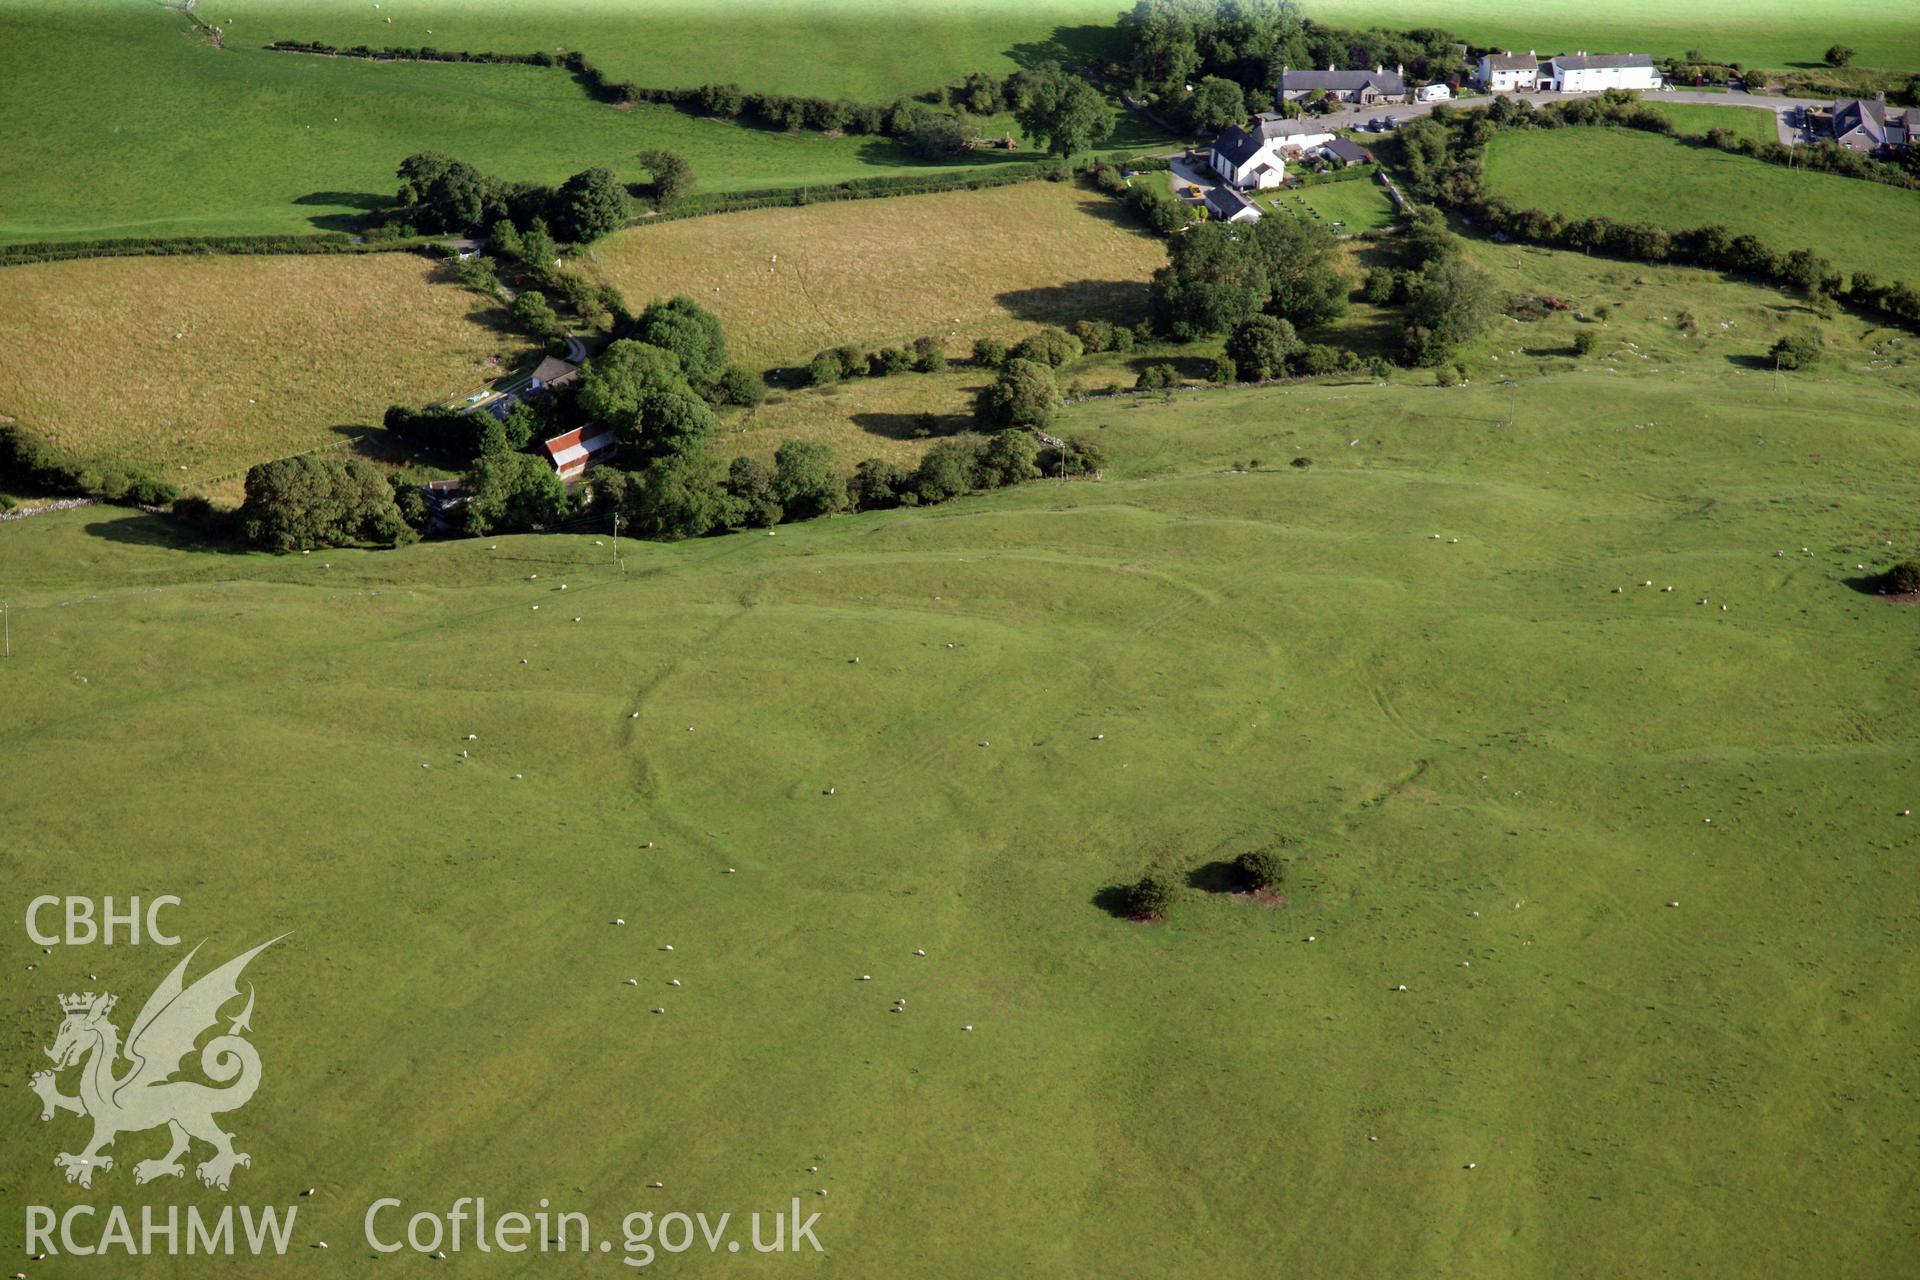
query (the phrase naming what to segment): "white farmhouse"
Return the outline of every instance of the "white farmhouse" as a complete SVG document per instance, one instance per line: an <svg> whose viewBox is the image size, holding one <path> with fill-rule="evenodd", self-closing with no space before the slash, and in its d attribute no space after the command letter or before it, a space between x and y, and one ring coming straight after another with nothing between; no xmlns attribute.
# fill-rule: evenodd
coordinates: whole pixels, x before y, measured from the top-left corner
<svg viewBox="0 0 1920 1280"><path fill-rule="evenodd" d="M1559 55L1549 60L1542 72L1544 87L1563 93L1599 92L1612 89L1635 90L1658 90L1663 82L1654 66L1651 54L1626 54L1590 55L1583 51L1574 55Z"/></svg>
<svg viewBox="0 0 1920 1280"><path fill-rule="evenodd" d="M1503 53L1494 53L1483 56L1479 61L1476 79L1489 92L1530 92L1537 89L1540 67L1537 55L1531 50L1525 55L1516 55L1510 50Z"/></svg>
<svg viewBox="0 0 1920 1280"><path fill-rule="evenodd" d="M1333 133L1307 121L1261 116L1251 130L1232 125L1215 139L1208 152L1209 165L1224 182L1241 189L1266 189L1279 186L1285 179L1285 164L1335 139Z"/></svg>

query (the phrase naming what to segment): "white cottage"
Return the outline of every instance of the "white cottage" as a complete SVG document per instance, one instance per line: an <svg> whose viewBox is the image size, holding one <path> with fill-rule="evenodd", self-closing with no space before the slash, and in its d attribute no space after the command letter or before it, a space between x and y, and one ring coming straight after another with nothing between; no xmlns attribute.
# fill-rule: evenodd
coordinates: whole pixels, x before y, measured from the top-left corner
<svg viewBox="0 0 1920 1280"><path fill-rule="evenodd" d="M1224 182L1241 189L1266 189L1279 186L1284 181L1286 164L1334 139L1333 133L1307 121L1264 117L1257 118L1253 131L1233 125L1218 136L1208 151L1209 166Z"/></svg>
<svg viewBox="0 0 1920 1280"><path fill-rule="evenodd" d="M1489 92L1531 92L1538 87L1540 64L1534 51L1530 50L1526 55L1518 55L1510 51L1485 55L1479 60L1476 79Z"/></svg>

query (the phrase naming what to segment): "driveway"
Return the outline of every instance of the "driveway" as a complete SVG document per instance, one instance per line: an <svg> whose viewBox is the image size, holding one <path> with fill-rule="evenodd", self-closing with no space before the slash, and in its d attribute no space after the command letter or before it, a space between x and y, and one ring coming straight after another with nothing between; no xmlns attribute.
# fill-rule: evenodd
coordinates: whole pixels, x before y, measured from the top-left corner
<svg viewBox="0 0 1920 1280"><path fill-rule="evenodd" d="M1811 140L1804 130L1790 123L1790 119L1802 112L1809 105L1808 100L1737 92L1713 93L1694 90L1661 90L1641 93L1644 101L1723 107L1742 107L1767 110L1774 114L1777 134L1782 144L1795 145ZM1345 108L1320 118L1333 129L1357 129L1371 120L1391 117L1397 124L1429 114L1437 103L1414 103ZM1536 107L1593 97L1593 94L1542 92L1510 95L1523 98ZM1488 106L1492 98L1483 96L1458 100L1450 104L1465 109Z"/></svg>

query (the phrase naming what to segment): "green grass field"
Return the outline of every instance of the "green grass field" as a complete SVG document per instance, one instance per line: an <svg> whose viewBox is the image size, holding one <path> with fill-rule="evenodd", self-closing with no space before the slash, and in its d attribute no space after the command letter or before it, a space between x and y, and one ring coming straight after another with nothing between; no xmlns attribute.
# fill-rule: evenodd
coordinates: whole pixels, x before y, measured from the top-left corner
<svg viewBox="0 0 1920 1280"><path fill-rule="evenodd" d="M155 5L106 7L69 0L57 10L0 9L0 94L8 145L0 149L0 241L154 235L309 231L342 227L353 214L390 200L398 161L419 150L442 150L510 178L551 182L596 164L638 181L637 151L655 146L678 150L692 158L700 190L715 191L922 172L929 168L888 140L768 131L693 118L671 108L645 106L626 111L595 104L562 72L520 67L377 64L267 52L235 42L223 53L192 37L182 18ZM76 182L76 163L114 176L113 182ZM963 168L991 166L1008 153L982 153Z"/></svg>
<svg viewBox="0 0 1920 1280"><path fill-rule="evenodd" d="M1911 1078L1920 831L1895 815L1914 800L1913 612L1846 585L1918 538L1908 388L1839 360L1781 392L1707 344L1691 354L1446 391L1401 380L1079 405L1065 426L1109 447L1109 479L681 545L628 545L622 574L601 531L278 559L205 550L138 512L82 511L0 527L15 658L2 664L11 884L184 896L172 923L222 956L293 929L251 972L266 1085L230 1123L253 1158L232 1199L303 1206L291 1255L249 1273L328 1276L357 1265L364 1206L384 1194L421 1209L484 1193L497 1211L547 1196L608 1226L630 1208L749 1211L804 1197L836 1269L851 1274L1890 1275L1909 1251L1920 1209L1901 1142L1920 1112ZM107 987L136 1002L178 956L148 948L39 951L13 932L4 1028L22 1066L52 1039L55 991ZM1298 839L1281 909L1195 890L1162 927L1126 924L1096 901L1151 866L1186 876L1283 832ZM50 1167L79 1122L37 1125L21 1089L0 1152L17 1198L170 1203L187 1193L109 1173L84 1197ZM1613 334L1652 346L1674 280L1531 251L1531 277L1614 302ZM1764 326L1777 297L1711 281L1701 305ZM527 1275L553 1263L467 1257L468 1265ZM697 1274L780 1269L691 1257ZM112 783L75 804L73 779ZM156 1259L140 1275L198 1274Z"/></svg>
<svg viewBox="0 0 1920 1280"><path fill-rule="evenodd" d="M1116 54L1113 0L1050 0L1018 5L1002 0L916 0L910 5L854 0L819 5L797 0L748 0L719 9L689 0L657 0L641 7L612 0L397 0L382 7L317 0L229 0L205 12L212 21L232 17L235 40L259 44L277 38L320 39L338 46L421 46L474 50L578 49L615 77L650 86L685 86L732 81L751 89L882 101L923 91L981 69L1000 75L1051 57L1070 63Z"/></svg>
<svg viewBox="0 0 1920 1280"><path fill-rule="evenodd" d="M1839 176L1786 169L1756 160L1627 129L1570 129L1501 133L1489 145L1486 170L1490 187L1519 205L1578 215L1602 214L1622 220L1650 220L1674 229L1719 223L1738 233L1752 233L1776 249L1812 248L1846 270L1870 270L1883 277L1920 282L1920 200L1913 192Z"/></svg>
<svg viewBox="0 0 1920 1280"><path fill-rule="evenodd" d="M1394 209L1383 187L1371 179L1315 185L1275 197L1283 208L1316 212L1319 221L1338 234L1347 235L1392 225L1395 220Z"/></svg>
<svg viewBox="0 0 1920 1280"><path fill-rule="evenodd" d="M1716 128L1726 128L1736 136L1762 143L1773 143L1779 141L1776 118L1770 110L1746 106L1716 106L1666 102L1655 97L1646 99L1648 105L1671 120L1683 134L1701 136Z"/></svg>

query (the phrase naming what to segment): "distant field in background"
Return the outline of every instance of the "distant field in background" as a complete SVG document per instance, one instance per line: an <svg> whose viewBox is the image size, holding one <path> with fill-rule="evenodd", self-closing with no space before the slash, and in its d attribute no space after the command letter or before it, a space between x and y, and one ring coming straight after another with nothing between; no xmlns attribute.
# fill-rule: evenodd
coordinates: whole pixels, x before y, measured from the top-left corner
<svg viewBox="0 0 1920 1280"><path fill-rule="evenodd" d="M1875 183L1783 167L1638 131L1581 127L1499 133L1489 146L1486 169L1489 186L1518 205L1574 215L1604 215L1622 220L1649 220L1672 229L1719 223L1738 233L1751 233L1776 249L1811 248L1841 267L1920 284L1920 194Z"/></svg>
<svg viewBox="0 0 1920 1280"><path fill-rule="evenodd" d="M1907 0L1664 0L1535 0L1524 4L1511 0L1313 0L1305 5L1309 17L1345 25L1394 27L1441 26L1472 43L1549 53L1577 51L1638 51L1677 56L1694 47L1714 57L1777 69L1821 63L1826 48L1839 41L1855 47L1858 66L1920 71L1920 7Z"/></svg>
<svg viewBox="0 0 1920 1280"><path fill-rule="evenodd" d="M650 86L683 86L732 81L749 89L883 101L932 88L979 69L1002 74L1052 58L1068 63L1115 55L1113 24L1123 0L1038 0L1034 3L964 0L730 0L722 4L680 0L396 0L376 9L369 0L338 4L327 0L227 0L202 10L209 19L235 18L234 42L260 44L276 38L319 39L342 47L395 45L495 51L579 50L615 78Z"/></svg>
<svg viewBox="0 0 1920 1280"><path fill-rule="evenodd" d="M654 297L688 294L723 317L733 356L760 365L804 360L820 349L844 342L873 347L933 334L958 353L983 334L1020 335L1040 325L1083 318L1144 319L1147 278L1167 260L1163 242L1142 230L1118 202L1075 184L1036 182L988 190L779 208L670 222L623 231L593 246L595 269L618 285L635 308Z"/></svg>
<svg viewBox="0 0 1920 1280"><path fill-rule="evenodd" d="M483 323L480 297L442 279L444 269L413 253L360 257L212 257L98 260L10 267L0 273L0 408L84 457L132 464L186 486L268 459L339 441L344 427L376 425L391 402L421 403L469 393L503 372L495 357L509 364L527 353L525 343Z"/></svg>
<svg viewBox="0 0 1920 1280"><path fill-rule="evenodd" d="M0 8L0 241L340 229L357 213L390 200L400 159L421 150L447 151L505 178L551 182L590 166L605 165L629 181L643 177L634 154L649 147L677 150L690 157L701 192L825 182L954 168L977 169L1033 157L981 151L950 166L930 166L887 139L778 132L700 119L661 105L622 110L592 102L565 71L507 66L395 64L266 52L237 34L225 52L211 49L179 15L155 5L68 0L47 9ZM1147 144L1152 136L1131 128L1128 144Z"/></svg>

